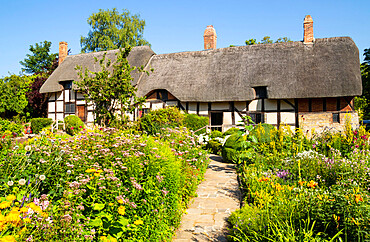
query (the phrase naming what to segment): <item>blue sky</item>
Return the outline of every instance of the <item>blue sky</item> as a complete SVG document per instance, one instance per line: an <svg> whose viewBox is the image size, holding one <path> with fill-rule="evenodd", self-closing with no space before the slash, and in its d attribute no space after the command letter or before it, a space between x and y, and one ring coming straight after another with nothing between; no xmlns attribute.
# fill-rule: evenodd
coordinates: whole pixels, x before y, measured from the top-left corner
<svg viewBox="0 0 370 242"><path fill-rule="evenodd" d="M360 61L364 60L362 56L364 48L370 48L370 30L368 22L370 18L370 0L364 0L296 0L230 1L208 0L189 1L133 0L65 0L61 1L39 0L0 0L0 30L1 34L0 43L0 77L19 73L22 68L18 61L23 61L29 51L29 45L47 40L52 42L52 53L58 52L58 42L67 41L73 54L80 54L80 36L86 36L90 28L86 21L89 16L100 9L128 9L131 13L140 15L146 22L144 36L151 44L153 50L157 53L168 53L186 51L203 50L203 33L207 25L213 25L217 33L217 48L226 47L230 45L243 45L246 39L256 38L258 41L267 35L274 39L286 36L295 41L303 40L303 20L306 14L310 14L314 21L314 38L349 36L354 40L360 51Z"/></svg>

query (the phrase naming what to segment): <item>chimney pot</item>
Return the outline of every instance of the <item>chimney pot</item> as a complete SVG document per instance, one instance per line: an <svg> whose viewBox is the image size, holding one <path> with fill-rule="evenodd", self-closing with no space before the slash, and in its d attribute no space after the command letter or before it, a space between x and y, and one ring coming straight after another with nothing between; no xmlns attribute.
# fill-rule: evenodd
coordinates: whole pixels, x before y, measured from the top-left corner
<svg viewBox="0 0 370 242"><path fill-rule="evenodd" d="M68 53L68 43L63 41L61 42L59 42L59 58L58 65L60 65L64 60L67 57Z"/></svg>
<svg viewBox="0 0 370 242"><path fill-rule="evenodd" d="M212 49L216 49L217 39L217 37L215 29L214 30L213 25L208 25L206 29L205 28L204 37L204 48L205 50Z"/></svg>
<svg viewBox="0 0 370 242"><path fill-rule="evenodd" d="M313 28L313 20L311 16L310 15L306 15L304 21L304 41L302 41L306 44L315 42L314 41Z"/></svg>

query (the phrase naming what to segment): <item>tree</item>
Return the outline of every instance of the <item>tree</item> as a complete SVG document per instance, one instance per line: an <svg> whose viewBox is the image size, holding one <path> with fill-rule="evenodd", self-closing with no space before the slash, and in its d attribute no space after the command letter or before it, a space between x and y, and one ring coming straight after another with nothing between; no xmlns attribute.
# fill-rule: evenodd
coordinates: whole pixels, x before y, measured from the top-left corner
<svg viewBox="0 0 370 242"><path fill-rule="evenodd" d="M140 19L140 15L131 15L128 10L123 9L123 13L119 13L114 7L113 10L104 10L100 9L98 13L94 13L88 18L87 23L91 26L92 30L90 30L87 37L81 37L80 43L81 45L81 53L109 50L113 49L124 48L127 46L135 46L150 45L143 37L143 33L145 24L145 21Z"/></svg>
<svg viewBox="0 0 370 242"><path fill-rule="evenodd" d="M47 113L48 98L46 94L41 94L39 91L41 87L50 75L42 73L40 74L36 74L30 77L33 80L30 84L28 92L27 91L26 95L28 102L28 104L26 108L26 112L28 112L32 118L45 117L46 117Z"/></svg>
<svg viewBox="0 0 370 242"><path fill-rule="evenodd" d="M98 61L95 57L95 62L99 62L102 70L94 72L87 69L82 70L82 66L77 66L78 74L80 78L80 81L74 83L76 84L87 101L93 103L95 107L94 111L96 122L100 125L108 125L116 118L114 110L120 107L123 121L125 112L132 112L135 108L132 104L142 104L145 100L145 98L140 98L135 95L137 90L131 83L132 79L131 72L137 68L131 67L128 62L127 57L132 47L128 47L120 50L117 56L117 61L113 64L110 59L106 60L105 53L102 59ZM112 71L108 70L113 67ZM141 68L137 71L142 71Z"/></svg>
<svg viewBox="0 0 370 242"><path fill-rule="evenodd" d="M365 56L364 61L361 65L360 67L361 71L362 81L363 92L362 96L358 97L355 98L355 108L359 113L361 119L370 119L370 104L369 106L370 98L370 49L365 49L363 55Z"/></svg>
<svg viewBox="0 0 370 242"><path fill-rule="evenodd" d="M20 61L20 64L25 67L21 69L23 70L21 71L27 72L25 73L32 74L52 72L57 66L57 64L56 66L58 54L54 53L50 53L51 42L45 40L44 42L36 43L35 46L31 45L29 49L32 53L33 54L26 54L27 58L24 59L24 61Z"/></svg>
<svg viewBox="0 0 370 242"><path fill-rule="evenodd" d="M268 36L266 36L259 42L257 42L256 39L250 39L245 41L245 44L248 45L263 44L274 43L272 39ZM274 42L276 43L287 42L291 42L291 40L289 38L285 37L281 37L279 38Z"/></svg>
<svg viewBox="0 0 370 242"><path fill-rule="evenodd" d="M31 80L28 76L23 76L11 75L11 76L0 79L0 115L4 118L11 118L18 114L24 114L24 110L28 103L26 95L27 91L28 92Z"/></svg>

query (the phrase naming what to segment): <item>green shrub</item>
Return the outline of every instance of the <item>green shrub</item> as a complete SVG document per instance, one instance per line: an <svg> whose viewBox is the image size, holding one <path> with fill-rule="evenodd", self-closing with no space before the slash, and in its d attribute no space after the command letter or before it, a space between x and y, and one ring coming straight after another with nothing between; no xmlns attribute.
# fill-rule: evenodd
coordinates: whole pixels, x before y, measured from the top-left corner
<svg viewBox="0 0 370 242"><path fill-rule="evenodd" d="M272 129L273 131L275 128L273 125L264 123L263 124L259 124L256 126L254 128L249 134L255 136L258 140L260 142L269 142L271 141L271 137L270 133Z"/></svg>
<svg viewBox="0 0 370 242"><path fill-rule="evenodd" d="M54 121L50 118L35 118L31 119L31 129L33 133L37 134L44 128L50 126L53 122Z"/></svg>
<svg viewBox="0 0 370 242"><path fill-rule="evenodd" d="M78 117L74 115L70 115L66 117L65 118L64 120L65 124L66 132L71 135L74 135L78 133L84 128L84 124L79 117Z"/></svg>
<svg viewBox="0 0 370 242"><path fill-rule="evenodd" d="M211 150L211 153L214 154L219 154L221 151L222 145L219 141L215 140L210 140L206 145L206 149L207 149Z"/></svg>
<svg viewBox="0 0 370 242"><path fill-rule="evenodd" d="M244 141L243 133L239 132L231 135L226 141L223 147L222 148L222 155L223 159L225 162L229 162L236 163L238 159L239 155L239 154L243 148L242 144Z"/></svg>
<svg viewBox="0 0 370 242"><path fill-rule="evenodd" d="M13 136L21 136L23 135L23 131L24 129L23 125L18 124L14 122L13 122L3 119L0 118L0 133L2 136L4 132L7 131L11 132Z"/></svg>
<svg viewBox="0 0 370 242"><path fill-rule="evenodd" d="M147 132L147 133L152 135L158 133L160 133L162 128L170 127L170 128L182 126L183 124L184 118L184 114L182 114L178 108L172 107L171 107L163 109L153 110L146 114L141 118L138 121L139 126L141 130Z"/></svg>
<svg viewBox="0 0 370 242"><path fill-rule="evenodd" d="M191 130L195 131L209 124L209 118L204 116L199 116L195 114L185 114L184 119L184 126ZM202 129L195 133L197 135L202 134L206 132L206 129Z"/></svg>
<svg viewBox="0 0 370 242"><path fill-rule="evenodd" d="M224 137L222 133L223 132L221 132L217 130L213 130L213 132L212 130L209 136L211 139L219 138L223 138Z"/></svg>
<svg viewBox="0 0 370 242"><path fill-rule="evenodd" d="M235 133L240 132L240 129L238 128L233 127L233 128L228 129L227 131L223 133L223 135L224 137L228 135L231 135Z"/></svg>

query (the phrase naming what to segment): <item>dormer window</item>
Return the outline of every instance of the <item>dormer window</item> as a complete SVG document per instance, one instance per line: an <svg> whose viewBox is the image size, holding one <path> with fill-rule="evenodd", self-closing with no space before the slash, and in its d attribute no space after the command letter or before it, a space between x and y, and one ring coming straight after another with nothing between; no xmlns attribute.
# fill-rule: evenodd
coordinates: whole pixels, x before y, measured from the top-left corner
<svg viewBox="0 0 370 242"><path fill-rule="evenodd" d="M71 90L72 88L72 81L64 81L60 83L63 87L65 91L66 90Z"/></svg>
<svg viewBox="0 0 370 242"><path fill-rule="evenodd" d="M261 86L259 87L254 87L256 99L268 98L267 97L267 87L265 86Z"/></svg>

